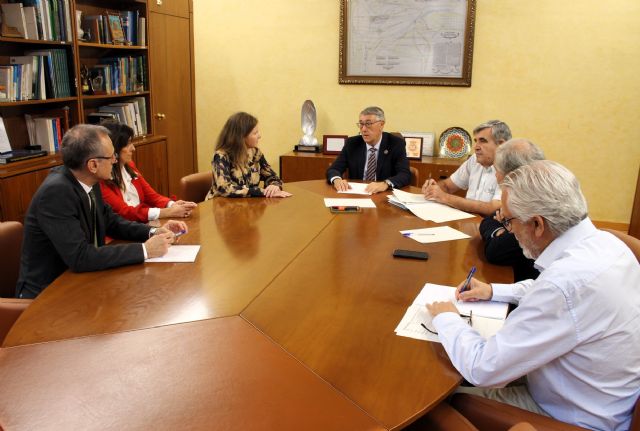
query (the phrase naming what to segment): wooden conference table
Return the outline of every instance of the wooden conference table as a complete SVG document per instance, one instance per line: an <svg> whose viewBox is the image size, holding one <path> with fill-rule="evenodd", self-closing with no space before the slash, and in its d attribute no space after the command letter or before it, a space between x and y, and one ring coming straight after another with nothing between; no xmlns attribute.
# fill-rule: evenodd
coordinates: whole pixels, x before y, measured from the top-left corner
<svg viewBox="0 0 640 431"><path fill-rule="evenodd" d="M148 263L99 272L81 274L66 272L41 294L16 323L0 351L0 424L8 429L298 429L401 429L431 409L455 388L461 379L439 344L395 336L394 329L425 282L454 285L463 280L472 264L477 266L477 278L501 282L511 281L511 270L483 262L477 227L479 218L456 221L448 224L471 235L473 239L422 245L399 234L398 230L434 226L386 202L386 193L372 196L378 207L355 214L332 214L324 206L323 197L342 197L321 180L286 184L293 197L286 199L217 199L201 203L188 222L190 230L180 243L202 245L196 263ZM429 261L397 259L390 254L396 247L428 251Z"/></svg>

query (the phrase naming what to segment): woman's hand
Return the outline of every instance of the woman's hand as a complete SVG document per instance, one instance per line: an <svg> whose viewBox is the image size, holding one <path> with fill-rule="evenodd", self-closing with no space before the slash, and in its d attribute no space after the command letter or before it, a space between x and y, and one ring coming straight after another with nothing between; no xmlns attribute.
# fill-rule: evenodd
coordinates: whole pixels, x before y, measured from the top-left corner
<svg viewBox="0 0 640 431"><path fill-rule="evenodd" d="M171 207L167 208L161 208L159 218L169 218L173 217L178 218L185 218L190 216L193 208L189 205L183 205L178 203L179 201L174 203Z"/></svg>
<svg viewBox="0 0 640 431"><path fill-rule="evenodd" d="M268 186L263 190L263 192L264 196L268 198L275 197L286 197L284 196L278 196L280 192L282 192L281 188L276 185L272 184Z"/></svg>

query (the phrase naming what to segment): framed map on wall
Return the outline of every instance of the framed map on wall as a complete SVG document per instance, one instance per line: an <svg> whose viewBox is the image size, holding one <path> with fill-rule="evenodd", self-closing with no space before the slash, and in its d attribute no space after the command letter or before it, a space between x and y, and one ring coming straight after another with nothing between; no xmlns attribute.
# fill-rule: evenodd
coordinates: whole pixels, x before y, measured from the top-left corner
<svg viewBox="0 0 640 431"><path fill-rule="evenodd" d="M339 84L433 85L438 86L471 86L471 79L476 0L396 0L392 2L381 0L341 0L340 23Z"/></svg>

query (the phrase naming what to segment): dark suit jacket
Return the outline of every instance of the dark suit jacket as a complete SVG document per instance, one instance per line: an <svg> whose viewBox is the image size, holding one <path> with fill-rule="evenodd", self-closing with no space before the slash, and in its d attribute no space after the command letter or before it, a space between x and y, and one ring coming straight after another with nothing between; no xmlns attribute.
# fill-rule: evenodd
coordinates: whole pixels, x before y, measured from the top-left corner
<svg viewBox="0 0 640 431"><path fill-rule="evenodd" d="M376 181L382 181L389 179L397 189L409 185L411 180L411 174L409 168L409 163L406 156L405 143L404 139L385 132L383 132L382 138L378 154L376 176ZM348 179L363 180L366 158L366 147L368 147L361 136L355 136L348 138L340 154L327 171L327 181L336 176L341 176L347 168L348 170Z"/></svg>
<svg viewBox="0 0 640 431"><path fill-rule="evenodd" d="M534 268L534 261L525 257L521 248L514 234L509 232L505 232L499 236L491 236L494 231L502 226L498 221L494 219L495 213L484 218L481 223L479 229L481 235L484 241L484 246L485 256L490 263L498 265L511 266L514 274L514 282L530 279L536 279L539 274L538 270Z"/></svg>
<svg viewBox="0 0 640 431"><path fill-rule="evenodd" d="M64 167L58 167L53 169L33 197L25 219L20 273L15 294L27 298L35 297L68 268L76 272L95 271L144 261L144 254L141 244L137 243L104 246L105 235L115 238L142 242L149 238L150 226L128 221L113 213L110 207L104 204L98 183L93 188L96 199L98 248L94 247L91 240L92 228L88 195L70 171Z"/></svg>

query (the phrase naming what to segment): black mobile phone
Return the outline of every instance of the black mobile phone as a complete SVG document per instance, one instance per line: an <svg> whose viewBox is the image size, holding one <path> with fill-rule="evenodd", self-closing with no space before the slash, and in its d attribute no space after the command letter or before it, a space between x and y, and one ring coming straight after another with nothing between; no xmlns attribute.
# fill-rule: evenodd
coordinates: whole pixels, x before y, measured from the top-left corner
<svg viewBox="0 0 640 431"><path fill-rule="evenodd" d="M429 258L428 254L425 252L411 250L397 249L393 251L393 256L396 257L409 258L413 259L426 260Z"/></svg>
<svg viewBox="0 0 640 431"><path fill-rule="evenodd" d="M331 206L329 210L333 213L353 213L360 212L361 208L357 206Z"/></svg>

